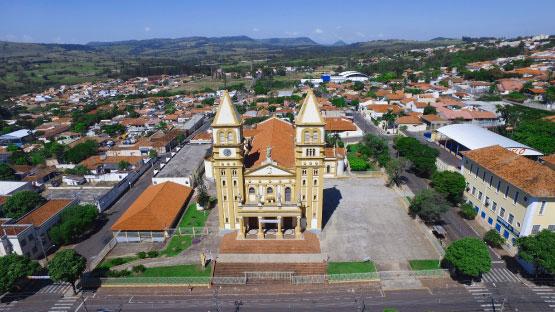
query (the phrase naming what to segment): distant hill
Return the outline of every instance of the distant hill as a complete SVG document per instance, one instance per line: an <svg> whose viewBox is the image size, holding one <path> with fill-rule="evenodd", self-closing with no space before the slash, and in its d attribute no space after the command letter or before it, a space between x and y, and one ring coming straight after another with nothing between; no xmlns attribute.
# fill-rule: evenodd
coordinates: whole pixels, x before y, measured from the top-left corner
<svg viewBox="0 0 555 312"><path fill-rule="evenodd" d="M437 37L429 40L432 41L437 41L452 40L457 40L453 38L441 37Z"/></svg>
<svg viewBox="0 0 555 312"><path fill-rule="evenodd" d="M343 41L341 40L340 40L332 44L332 46L343 46L347 44Z"/></svg>

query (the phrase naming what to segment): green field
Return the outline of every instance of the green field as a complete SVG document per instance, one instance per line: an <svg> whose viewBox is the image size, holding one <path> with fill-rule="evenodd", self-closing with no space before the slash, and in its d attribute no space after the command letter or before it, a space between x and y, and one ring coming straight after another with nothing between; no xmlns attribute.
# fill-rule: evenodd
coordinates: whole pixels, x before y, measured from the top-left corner
<svg viewBox="0 0 555 312"><path fill-rule="evenodd" d="M108 269L114 267L116 264L113 262L118 260L115 259L123 259L123 263L117 264L117 265L121 265L133 261L140 259L137 257L123 257L121 258L116 258L108 260L106 260L99 265L98 268L101 269Z"/></svg>
<svg viewBox="0 0 555 312"><path fill-rule="evenodd" d="M344 274L359 273L376 272L375 266L373 262L329 262L327 266L327 274Z"/></svg>

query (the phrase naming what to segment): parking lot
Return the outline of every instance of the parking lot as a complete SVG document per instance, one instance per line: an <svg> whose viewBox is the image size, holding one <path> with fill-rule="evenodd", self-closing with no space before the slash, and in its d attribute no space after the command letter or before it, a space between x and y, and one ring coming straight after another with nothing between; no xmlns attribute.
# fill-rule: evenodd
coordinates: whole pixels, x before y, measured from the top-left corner
<svg viewBox="0 0 555 312"><path fill-rule="evenodd" d="M408 260L423 259L439 259L439 254L425 234L407 213L401 202L398 194L393 189L386 187L383 178L349 178L345 179L325 179L324 194L324 228L320 236L322 252L327 253L330 261L362 261L368 257L374 262L379 270L409 270Z"/></svg>

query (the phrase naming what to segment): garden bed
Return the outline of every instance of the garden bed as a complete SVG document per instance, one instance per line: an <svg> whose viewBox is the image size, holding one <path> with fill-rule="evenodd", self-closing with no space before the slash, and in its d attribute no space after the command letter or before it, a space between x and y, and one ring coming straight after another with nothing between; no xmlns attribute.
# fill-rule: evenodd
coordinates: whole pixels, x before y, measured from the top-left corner
<svg viewBox="0 0 555 312"><path fill-rule="evenodd" d="M441 269L440 265L438 260L409 260L409 262L410 266L413 271L428 270L434 270Z"/></svg>

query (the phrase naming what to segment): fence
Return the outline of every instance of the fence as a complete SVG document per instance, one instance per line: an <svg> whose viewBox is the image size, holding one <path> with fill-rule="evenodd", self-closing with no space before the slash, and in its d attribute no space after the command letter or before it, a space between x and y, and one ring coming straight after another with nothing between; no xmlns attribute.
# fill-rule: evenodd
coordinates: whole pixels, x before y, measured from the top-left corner
<svg viewBox="0 0 555 312"><path fill-rule="evenodd" d="M93 270L101 263L104 258L117 244L117 238L116 240L117 234L118 236L120 232L118 231L115 235L104 247L98 254L94 259L92 259L89 265L89 270Z"/></svg>
<svg viewBox="0 0 555 312"><path fill-rule="evenodd" d="M292 284L296 285L303 284L323 284L327 281L331 283L345 282L370 281L386 280L410 278L441 277L449 276L449 270L437 269L439 270L405 271L391 271L339 274L303 275L296 275L292 272L245 272L244 276L239 276L233 277L229 276L197 277L126 277L116 278L84 279L80 282L84 284L121 285L207 285L211 283L214 285L245 285L250 280L255 280L259 279L288 281Z"/></svg>
<svg viewBox="0 0 555 312"><path fill-rule="evenodd" d="M290 281L293 274L293 272L265 272L259 271L257 272L245 272L245 278L247 282L251 279L263 279L282 280L286 280L289 279Z"/></svg>
<svg viewBox="0 0 555 312"><path fill-rule="evenodd" d="M191 236L195 237L203 235L208 235L209 233L208 227L207 226L205 227L187 227L171 228L166 230L168 236Z"/></svg>
<svg viewBox="0 0 555 312"><path fill-rule="evenodd" d="M135 183L153 164L155 160L151 159L146 163L137 171L131 172L109 191L101 197L98 201L98 207L100 212L102 212L108 208L124 193L131 188L131 185Z"/></svg>
<svg viewBox="0 0 555 312"><path fill-rule="evenodd" d="M328 274L326 279L330 282L356 281L365 280L375 280L380 278L378 272L368 272L364 273L360 273L340 274Z"/></svg>
<svg viewBox="0 0 555 312"><path fill-rule="evenodd" d="M111 278L100 278L101 283L104 285L118 285L141 284L155 285L176 284L199 285L208 285L210 281L210 276L204 277L133 277Z"/></svg>
<svg viewBox="0 0 555 312"><path fill-rule="evenodd" d="M441 277L448 276L450 275L449 270L439 269L435 270L421 270L413 271L417 277Z"/></svg>

